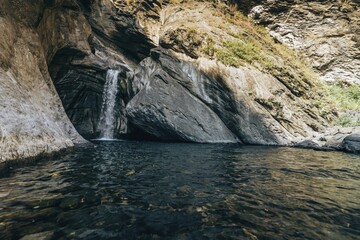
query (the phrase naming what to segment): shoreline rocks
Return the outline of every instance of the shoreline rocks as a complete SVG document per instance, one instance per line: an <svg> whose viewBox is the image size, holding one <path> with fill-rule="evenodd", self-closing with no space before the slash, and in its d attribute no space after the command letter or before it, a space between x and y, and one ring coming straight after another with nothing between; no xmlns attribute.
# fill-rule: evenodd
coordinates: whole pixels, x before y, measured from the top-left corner
<svg viewBox="0 0 360 240"><path fill-rule="evenodd" d="M346 151L360 154L360 130L359 132L351 134L344 138L343 143L342 141L342 146L344 149Z"/></svg>
<svg viewBox="0 0 360 240"><path fill-rule="evenodd" d="M360 153L360 127L334 127L326 129L324 132L317 133L313 136L299 142L294 145L294 147L316 149L314 150L337 151L343 151L351 153Z"/></svg>

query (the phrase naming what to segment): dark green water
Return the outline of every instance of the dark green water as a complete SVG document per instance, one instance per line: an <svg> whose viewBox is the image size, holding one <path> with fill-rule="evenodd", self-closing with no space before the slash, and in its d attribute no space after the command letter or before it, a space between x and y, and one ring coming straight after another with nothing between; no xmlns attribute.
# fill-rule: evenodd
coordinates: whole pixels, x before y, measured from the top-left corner
<svg viewBox="0 0 360 240"><path fill-rule="evenodd" d="M104 142L91 146L77 147L72 151L49 161L44 159L29 166L17 167L0 179L0 239L16 239L33 234L33 240L45 235L53 239L335 239L360 239L360 156L336 152L321 152L309 150L284 148L246 147L230 145L171 144L144 142Z"/></svg>

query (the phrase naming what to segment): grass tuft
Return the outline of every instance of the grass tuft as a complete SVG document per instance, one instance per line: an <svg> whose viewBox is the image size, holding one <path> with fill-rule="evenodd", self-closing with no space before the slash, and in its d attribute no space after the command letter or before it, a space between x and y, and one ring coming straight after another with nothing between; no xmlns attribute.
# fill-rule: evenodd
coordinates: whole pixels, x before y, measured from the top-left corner
<svg viewBox="0 0 360 240"><path fill-rule="evenodd" d="M326 86L326 89L331 102L334 102L336 109L341 110L353 110L360 111L360 86L355 84L351 85L343 81L339 81L334 84Z"/></svg>

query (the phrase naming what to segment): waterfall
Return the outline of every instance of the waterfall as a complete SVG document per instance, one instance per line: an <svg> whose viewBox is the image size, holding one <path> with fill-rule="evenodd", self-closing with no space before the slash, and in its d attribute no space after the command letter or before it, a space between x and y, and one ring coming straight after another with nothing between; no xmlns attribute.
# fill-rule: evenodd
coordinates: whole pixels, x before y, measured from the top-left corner
<svg viewBox="0 0 360 240"><path fill-rule="evenodd" d="M109 140L113 139L114 135L115 123L115 112L114 110L116 102L116 97L118 90L118 78L119 70L115 70L109 69L107 72L106 80L103 93L103 99L100 118L99 125L100 135L100 139L105 140Z"/></svg>

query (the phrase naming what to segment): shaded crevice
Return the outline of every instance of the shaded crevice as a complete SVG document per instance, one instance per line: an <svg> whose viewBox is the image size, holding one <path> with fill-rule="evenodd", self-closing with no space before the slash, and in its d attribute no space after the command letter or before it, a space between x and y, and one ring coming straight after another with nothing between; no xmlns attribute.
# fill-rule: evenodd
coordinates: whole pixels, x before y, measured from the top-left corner
<svg viewBox="0 0 360 240"><path fill-rule="evenodd" d="M145 131L129 122L128 125L128 134L120 136L120 138L128 139L132 140L151 141L160 141L160 139L154 135L151 134Z"/></svg>
<svg viewBox="0 0 360 240"><path fill-rule="evenodd" d="M96 138L98 134L96 130L99 120L103 94L103 90L106 74L106 69L94 68L90 66L74 65L71 63L75 60L84 60L85 54L75 49L62 49L56 53L49 65L49 71L54 84L66 112L69 118L78 132L85 138L88 139Z"/></svg>

